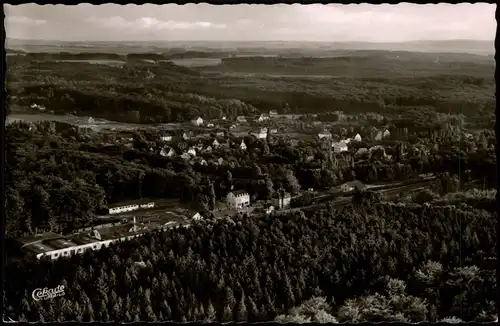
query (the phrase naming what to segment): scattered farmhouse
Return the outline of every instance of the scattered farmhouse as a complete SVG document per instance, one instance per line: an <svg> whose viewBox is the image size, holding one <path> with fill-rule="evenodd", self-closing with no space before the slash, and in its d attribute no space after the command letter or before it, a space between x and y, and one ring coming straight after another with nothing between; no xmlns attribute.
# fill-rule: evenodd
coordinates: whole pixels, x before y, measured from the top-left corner
<svg viewBox="0 0 500 326"><path fill-rule="evenodd" d="M196 212L192 217L193 220L198 220L196 221L201 220L203 219L203 216L198 212Z"/></svg>
<svg viewBox="0 0 500 326"><path fill-rule="evenodd" d="M238 121L236 122L242 123L246 123L247 121L245 116L238 116L236 120Z"/></svg>
<svg viewBox="0 0 500 326"><path fill-rule="evenodd" d="M181 157L181 158L185 160L189 160L191 157L191 155L186 152L182 154Z"/></svg>
<svg viewBox="0 0 500 326"><path fill-rule="evenodd" d="M360 142L362 139L359 133L354 137L354 140Z"/></svg>
<svg viewBox="0 0 500 326"><path fill-rule="evenodd" d="M196 152L195 148L191 147L187 152L187 154L191 155L192 156L196 156Z"/></svg>
<svg viewBox="0 0 500 326"><path fill-rule="evenodd" d="M242 140L241 144L240 145L240 149L242 150L246 150L247 148L247 147L244 141Z"/></svg>
<svg viewBox="0 0 500 326"><path fill-rule="evenodd" d="M216 148L221 144L216 140L218 139L214 139L213 143L212 144L213 147Z"/></svg>
<svg viewBox="0 0 500 326"><path fill-rule="evenodd" d="M332 143L332 148L333 148L335 153L338 153L348 151L348 147L344 140L339 142L336 142Z"/></svg>
<svg viewBox="0 0 500 326"><path fill-rule="evenodd" d="M164 142L170 142L172 140L172 136L170 135L162 135L161 137L160 135L160 140Z"/></svg>
<svg viewBox="0 0 500 326"><path fill-rule="evenodd" d="M271 134L275 134L279 131L276 129L271 129L270 132Z"/></svg>
<svg viewBox="0 0 500 326"><path fill-rule="evenodd" d="M263 139L267 138L267 134L268 130L267 128L261 128L261 130L259 132L255 133L252 134L258 139Z"/></svg>
<svg viewBox="0 0 500 326"><path fill-rule="evenodd" d="M199 117L196 119L191 120L192 124L198 126L202 125L203 123L203 119L200 117Z"/></svg>
<svg viewBox="0 0 500 326"><path fill-rule="evenodd" d="M269 119L269 115L267 114L261 114L257 120L257 121L261 122L265 121Z"/></svg>
<svg viewBox="0 0 500 326"><path fill-rule="evenodd" d="M375 137L374 140L378 141L382 140L383 136L383 134L380 130Z"/></svg>
<svg viewBox="0 0 500 326"><path fill-rule="evenodd" d="M208 122L207 127L212 128L210 127L214 127L214 124L213 123L209 123Z"/></svg>
<svg viewBox="0 0 500 326"><path fill-rule="evenodd" d="M226 198L227 204L229 207L239 209L250 206L250 196L248 192L244 190L238 190L229 193Z"/></svg>
<svg viewBox="0 0 500 326"><path fill-rule="evenodd" d="M319 139L327 138L328 139L332 138L332 136L331 132L330 132L326 130L323 131L318 134Z"/></svg>
<svg viewBox="0 0 500 326"><path fill-rule="evenodd" d="M269 113L270 116L277 116L278 114L279 113L275 110L270 110Z"/></svg>
<svg viewBox="0 0 500 326"><path fill-rule="evenodd" d="M345 183L340 186L341 191L344 192L348 192L356 190L364 190L366 187L363 183L357 180L353 180L355 181L350 181Z"/></svg>
<svg viewBox="0 0 500 326"><path fill-rule="evenodd" d="M32 109L36 109L43 112L44 111L46 110L45 106L36 104L32 104L31 107Z"/></svg>
<svg viewBox="0 0 500 326"><path fill-rule="evenodd" d="M175 152L173 148L168 147L164 147L160 152L160 155L164 157L171 157L175 156Z"/></svg>
<svg viewBox="0 0 500 326"><path fill-rule="evenodd" d="M391 136L389 135L391 135L389 130L386 129L383 134L383 138L387 138Z"/></svg>

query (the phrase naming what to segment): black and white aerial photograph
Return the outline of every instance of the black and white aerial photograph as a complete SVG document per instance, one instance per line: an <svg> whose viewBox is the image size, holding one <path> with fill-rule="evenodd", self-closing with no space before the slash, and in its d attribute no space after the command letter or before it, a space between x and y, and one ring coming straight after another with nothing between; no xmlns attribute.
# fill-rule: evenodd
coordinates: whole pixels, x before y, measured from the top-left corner
<svg viewBox="0 0 500 326"><path fill-rule="evenodd" d="M203 322L348 323L373 322L498 322L497 251L495 100L495 4L313 4L309 5L117 4L40 5L29 3L18 5L4 4L6 70L4 279L3 321L13 323L42 322Z"/></svg>

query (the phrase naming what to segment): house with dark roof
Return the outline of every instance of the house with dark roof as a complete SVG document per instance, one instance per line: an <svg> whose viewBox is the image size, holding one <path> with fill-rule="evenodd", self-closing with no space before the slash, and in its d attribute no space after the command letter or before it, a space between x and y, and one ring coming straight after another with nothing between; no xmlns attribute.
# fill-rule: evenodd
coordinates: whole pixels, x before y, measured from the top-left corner
<svg viewBox="0 0 500 326"><path fill-rule="evenodd" d="M350 192L356 190L361 190L359 191L366 189L366 185L365 185L361 182L357 180L353 180L355 181L350 181L345 183L340 186L340 190L343 192Z"/></svg>

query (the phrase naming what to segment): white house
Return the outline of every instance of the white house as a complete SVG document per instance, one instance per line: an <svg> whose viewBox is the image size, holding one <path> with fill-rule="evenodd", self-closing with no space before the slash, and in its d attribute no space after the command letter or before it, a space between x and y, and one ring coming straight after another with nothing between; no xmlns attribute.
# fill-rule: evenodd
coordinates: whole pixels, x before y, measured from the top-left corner
<svg viewBox="0 0 500 326"><path fill-rule="evenodd" d="M383 136L383 134L380 130L375 137L374 140L378 141L382 140Z"/></svg>
<svg viewBox="0 0 500 326"><path fill-rule="evenodd" d="M160 137L160 140L164 142L170 142L172 140L172 136L168 135L164 135Z"/></svg>
<svg viewBox="0 0 500 326"><path fill-rule="evenodd" d="M238 121L236 122L243 123L247 122L247 121L245 116L238 116L236 120Z"/></svg>
<svg viewBox="0 0 500 326"><path fill-rule="evenodd" d="M277 116L278 114L279 113L275 110L270 110L269 113L270 116Z"/></svg>
<svg viewBox="0 0 500 326"><path fill-rule="evenodd" d="M87 124L92 125L90 124L95 124L95 120L91 117L89 117L87 123Z"/></svg>
<svg viewBox="0 0 500 326"><path fill-rule="evenodd" d="M115 214L132 211L136 210L140 208L149 208L154 207L155 203L152 201L148 201L143 199L141 200L135 201L127 203L120 203L109 205L107 205L109 213L110 214Z"/></svg>
<svg viewBox="0 0 500 326"><path fill-rule="evenodd" d="M203 151L208 152L212 152L212 148L213 147L209 146Z"/></svg>
<svg viewBox="0 0 500 326"><path fill-rule="evenodd" d="M223 158L219 158L217 161L218 164L221 165L224 163L224 159Z"/></svg>
<svg viewBox="0 0 500 326"><path fill-rule="evenodd" d="M194 156L196 156L196 152L195 148L191 147L187 152L187 154Z"/></svg>
<svg viewBox="0 0 500 326"><path fill-rule="evenodd" d="M389 135L391 135L389 130L386 129L383 134L383 138L387 138L391 136Z"/></svg>
<svg viewBox="0 0 500 326"><path fill-rule="evenodd" d="M112 206L108 208L109 214L118 214L120 213L133 211L139 209L139 204L133 204L123 205L120 204L116 205L112 205Z"/></svg>
<svg viewBox="0 0 500 326"><path fill-rule="evenodd" d="M32 103L31 108L36 109L38 109L40 111L44 111L46 110L45 106L36 104L33 104Z"/></svg>
<svg viewBox="0 0 500 326"><path fill-rule="evenodd" d="M182 137L183 137L184 140L189 140L191 138L191 134L186 132L184 132Z"/></svg>
<svg viewBox="0 0 500 326"><path fill-rule="evenodd" d="M360 142L362 139L359 133L354 137L354 140Z"/></svg>
<svg viewBox="0 0 500 326"><path fill-rule="evenodd" d="M203 218L203 216L198 212L196 213L192 216L193 221L194 220L202 220Z"/></svg>
<svg viewBox="0 0 500 326"><path fill-rule="evenodd" d="M199 126L203 124L203 119L200 117L199 117L196 119L191 120L192 124L197 125L195 126Z"/></svg>
<svg viewBox="0 0 500 326"><path fill-rule="evenodd" d="M191 155L187 153L183 153L181 156L182 159L187 160L191 158Z"/></svg>
<svg viewBox="0 0 500 326"><path fill-rule="evenodd" d="M206 166L208 165L207 161L205 159L201 159L199 162L201 165Z"/></svg>
<svg viewBox="0 0 500 326"><path fill-rule="evenodd" d="M231 129L237 128L236 127L236 125L232 125L228 128Z"/></svg>
<svg viewBox="0 0 500 326"><path fill-rule="evenodd" d="M216 140L218 139L214 139L213 143L212 144L213 147L216 148L221 144Z"/></svg>
<svg viewBox="0 0 500 326"><path fill-rule="evenodd" d="M210 127L214 127L214 124L213 123L209 123L208 122L207 127L212 128Z"/></svg>
<svg viewBox="0 0 500 326"><path fill-rule="evenodd" d="M346 143L343 141L339 141L341 142L336 142L332 144L332 146L334 150L334 152L338 153L348 151L348 147Z"/></svg>
<svg viewBox="0 0 500 326"><path fill-rule="evenodd" d="M146 202L148 203L140 204L140 208L145 209L149 208L153 208L155 207L155 203L153 202Z"/></svg>
<svg viewBox="0 0 500 326"><path fill-rule="evenodd" d="M226 116L224 116L223 115L222 120L226 120Z"/></svg>
<svg viewBox="0 0 500 326"><path fill-rule="evenodd" d="M254 136L258 139L263 139L267 138L267 134L268 130L267 128L261 128L261 130L257 133L253 133Z"/></svg>
<svg viewBox="0 0 500 326"><path fill-rule="evenodd" d="M175 153L174 149L168 147L164 147L160 152L160 155L164 157L171 157L175 155Z"/></svg>
<svg viewBox="0 0 500 326"><path fill-rule="evenodd" d="M248 193L244 190L238 190L229 193L226 198L227 204L229 207L234 208L240 209L244 207L246 207L250 205L250 197Z"/></svg>
<svg viewBox="0 0 500 326"><path fill-rule="evenodd" d="M276 129L271 129L270 132L271 134L275 134L279 131Z"/></svg>
<svg viewBox="0 0 500 326"><path fill-rule="evenodd" d="M167 155L170 150L170 148L168 147L163 147L160 152L160 155L164 157L167 156Z"/></svg>
<svg viewBox="0 0 500 326"><path fill-rule="evenodd" d="M246 150L247 148L247 147L243 140L242 141L240 145L240 149L242 150Z"/></svg>
<svg viewBox="0 0 500 326"><path fill-rule="evenodd" d="M324 131L319 133L318 135L319 139L328 138L328 139L332 137L332 135L329 131L325 130Z"/></svg>
<svg viewBox="0 0 500 326"><path fill-rule="evenodd" d="M366 187L364 184L357 180L355 180L353 181L347 182L341 185L340 188L342 192L348 192L352 191L356 189L361 190L365 189Z"/></svg>
<svg viewBox="0 0 500 326"><path fill-rule="evenodd" d="M223 137L224 136L224 132L222 130L221 132L217 132L216 135L218 137Z"/></svg>
<svg viewBox="0 0 500 326"><path fill-rule="evenodd" d="M269 115L265 114L261 114L257 120L257 121L262 122L269 119Z"/></svg>

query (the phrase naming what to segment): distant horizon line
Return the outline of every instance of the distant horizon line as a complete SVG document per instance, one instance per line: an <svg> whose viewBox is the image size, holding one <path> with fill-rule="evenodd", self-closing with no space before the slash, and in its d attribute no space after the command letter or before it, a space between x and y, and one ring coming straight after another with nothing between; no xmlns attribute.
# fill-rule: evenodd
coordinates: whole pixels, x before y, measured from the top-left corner
<svg viewBox="0 0 500 326"><path fill-rule="evenodd" d="M110 43L129 42L134 43L157 42L155 43L164 42L191 42L195 43L204 42L212 43L219 42L244 43L254 43L258 42L265 43L273 42L292 43L296 42L307 43L358 43L381 44L413 43L422 42L494 42L494 39L439 39L435 40L431 39L424 39L400 41L360 41L362 40L354 41L322 41L300 40L184 40L180 39L172 40L68 40L46 39L33 39L13 38L6 36L6 40L22 41L27 42L31 41L40 42L54 42L77 43L93 42L98 43Z"/></svg>

